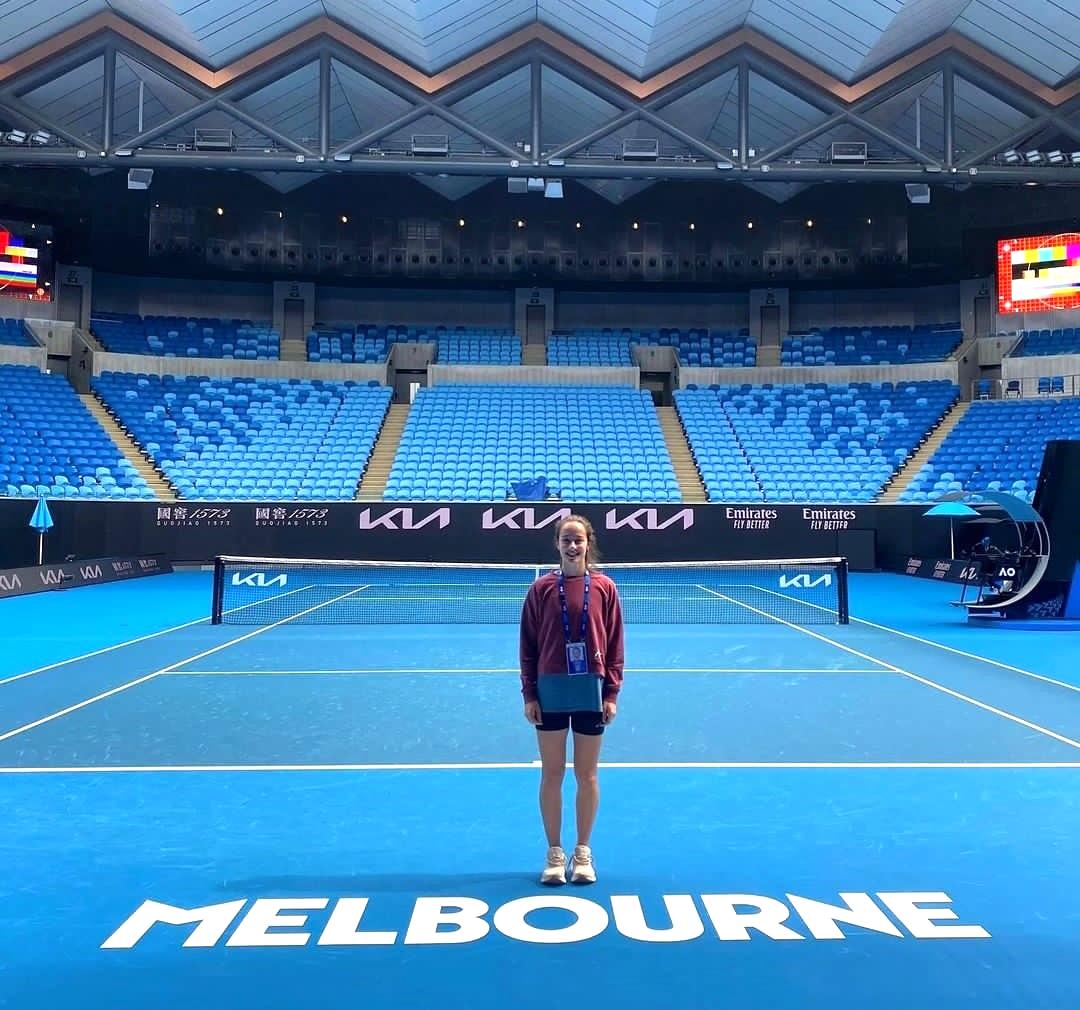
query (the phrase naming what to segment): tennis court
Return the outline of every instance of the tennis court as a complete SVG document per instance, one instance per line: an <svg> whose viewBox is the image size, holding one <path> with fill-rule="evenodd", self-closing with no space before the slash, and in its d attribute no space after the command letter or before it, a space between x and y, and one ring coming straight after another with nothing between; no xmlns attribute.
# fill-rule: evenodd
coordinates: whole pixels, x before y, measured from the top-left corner
<svg viewBox="0 0 1080 1010"><path fill-rule="evenodd" d="M210 624L211 573L183 572L144 581L6 600L1 611L7 647L0 659L0 799L7 814L0 850L10 940L0 962L0 1006L25 1010L198 1004L202 1007L545 1007L557 1000L616 1006L881 1007L1073 1008L1080 1000L1077 838L1080 834L1080 662L1068 634L969 629L949 602L956 587L882 574L850 576L850 624L838 624L813 597L759 587L742 598L704 578L644 581L627 594L664 615L718 600L748 624L628 620L626 681L618 718L603 742L596 886L546 891L535 884L545 849L536 806L535 735L520 716L516 629L497 609L521 598L516 581L472 602L488 615L466 623L297 623L291 616L338 598L325 594L259 624ZM470 591L441 577L451 609Z"/></svg>

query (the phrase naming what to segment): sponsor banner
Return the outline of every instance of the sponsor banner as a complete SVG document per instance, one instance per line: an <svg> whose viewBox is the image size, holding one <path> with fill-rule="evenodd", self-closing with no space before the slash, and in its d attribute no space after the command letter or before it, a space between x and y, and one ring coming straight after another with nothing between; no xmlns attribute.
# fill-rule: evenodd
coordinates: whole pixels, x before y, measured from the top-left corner
<svg viewBox="0 0 1080 1010"><path fill-rule="evenodd" d="M160 555L178 562L206 564L219 555L307 558L543 564L554 559L554 527L571 512L585 515L596 529L603 558L615 563L690 560L768 560L847 556L857 542L870 543L855 570L873 567L878 557L943 556L948 549L948 532L940 523L922 518L920 507L872 504L848 506L747 503L700 504L527 502L469 503L411 502L292 502L160 503L59 501L51 506L56 525L49 535L49 551L56 556ZM0 565L28 564L37 541L26 535L25 501L0 501Z"/></svg>
<svg viewBox="0 0 1080 1010"><path fill-rule="evenodd" d="M111 557L22 568L0 570L0 599L64 588L73 588L168 573L172 571L172 564L157 557Z"/></svg>
<svg viewBox="0 0 1080 1010"><path fill-rule="evenodd" d="M981 562L962 559L940 559L909 556L904 567L905 574L936 580L961 584L979 584L983 579L984 567Z"/></svg>

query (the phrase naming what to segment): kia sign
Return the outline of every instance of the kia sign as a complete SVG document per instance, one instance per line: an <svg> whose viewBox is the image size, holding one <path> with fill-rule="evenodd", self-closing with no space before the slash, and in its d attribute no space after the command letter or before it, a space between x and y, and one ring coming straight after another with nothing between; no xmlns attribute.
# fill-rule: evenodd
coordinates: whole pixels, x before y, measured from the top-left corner
<svg viewBox="0 0 1080 1010"><path fill-rule="evenodd" d="M379 509L366 508L359 514L358 527L362 530L377 529L407 531L419 530L434 523L438 529L444 529L451 524L451 511L449 507L437 508L423 516L421 510L410 507L387 508Z"/></svg>
<svg viewBox="0 0 1080 1010"><path fill-rule="evenodd" d="M73 588L172 572L171 564L157 557L125 557L93 559L84 561L14 569L0 570L0 599L64 588Z"/></svg>

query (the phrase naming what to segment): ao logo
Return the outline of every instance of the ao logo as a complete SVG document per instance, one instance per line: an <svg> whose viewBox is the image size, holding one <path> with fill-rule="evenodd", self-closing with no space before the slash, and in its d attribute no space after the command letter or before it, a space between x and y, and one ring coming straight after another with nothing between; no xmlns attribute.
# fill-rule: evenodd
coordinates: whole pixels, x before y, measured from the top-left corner
<svg viewBox="0 0 1080 1010"><path fill-rule="evenodd" d="M794 575L779 575L779 588L792 588L809 589L821 585L828 587L832 585L832 574L824 573L813 579L807 572Z"/></svg>
<svg viewBox="0 0 1080 1010"><path fill-rule="evenodd" d="M243 576L239 573L234 573L232 577L232 586L245 586L251 588L268 588L276 586L284 587L287 582L287 575L283 573L268 577L266 573L260 572L254 572Z"/></svg>

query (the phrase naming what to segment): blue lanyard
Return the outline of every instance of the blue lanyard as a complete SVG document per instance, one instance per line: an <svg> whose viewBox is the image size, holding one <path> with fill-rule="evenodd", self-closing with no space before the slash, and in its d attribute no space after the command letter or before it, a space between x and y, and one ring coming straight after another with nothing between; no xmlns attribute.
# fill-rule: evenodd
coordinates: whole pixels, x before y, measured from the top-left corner
<svg viewBox="0 0 1080 1010"><path fill-rule="evenodd" d="M565 578L563 572L558 571L558 587L561 607L565 641L568 644L572 642L565 588ZM581 613L580 641L585 642L587 638L587 626L590 585L590 576L588 572L584 573L583 595L583 603Z"/></svg>

